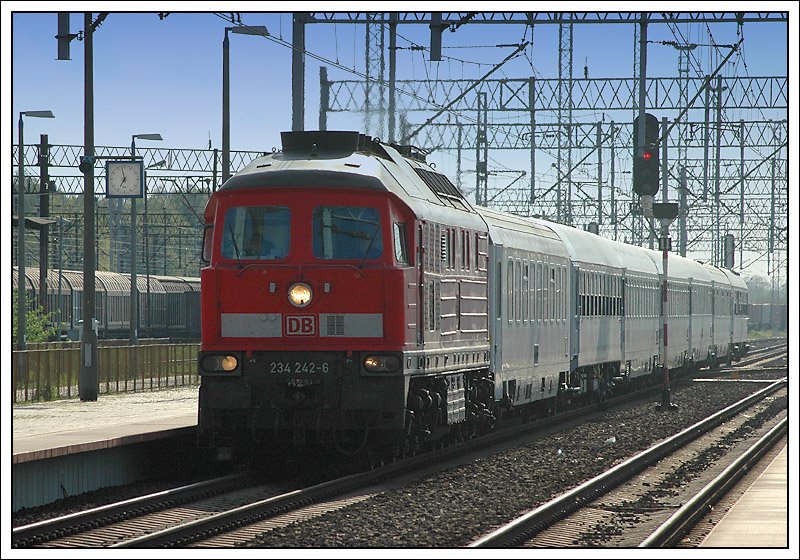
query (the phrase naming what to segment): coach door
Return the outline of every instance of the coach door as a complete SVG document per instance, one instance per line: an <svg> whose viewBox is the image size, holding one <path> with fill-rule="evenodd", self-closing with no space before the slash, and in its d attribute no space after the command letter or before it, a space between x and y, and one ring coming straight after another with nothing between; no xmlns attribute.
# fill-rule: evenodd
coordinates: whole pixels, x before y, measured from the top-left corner
<svg viewBox="0 0 800 560"><path fill-rule="evenodd" d="M489 243L489 265L488 276L490 280L489 287L489 309L490 349L491 357L490 366L492 372L502 372L502 339L503 327L502 312L504 308L502 285L504 287L503 270L503 263L505 252L503 246Z"/></svg>
<svg viewBox="0 0 800 560"><path fill-rule="evenodd" d="M418 268L417 275L418 273L417 322L417 343L421 348L424 344L425 322L425 277L424 272L427 255L426 254L427 247L425 241L423 224L418 225L418 253L416 263Z"/></svg>
<svg viewBox="0 0 800 560"><path fill-rule="evenodd" d="M581 290L580 279L580 268L570 263L571 273L571 283L570 292L572 296L573 305L571 307L569 333L569 350L570 372L574 371L578 366L578 359L580 344L580 327L581 315L585 311L581 309L581 299L580 294Z"/></svg>
<svg viewBox="0 0 800 560"><path fill-rule="evenodd" d="M620 308L619 312L620 318L620 333L621 339L620 343L621 347L621 362L620 367L622 372L627 372L626 338L626 326L627 322L626 317L627 311L625 303L626 301L626 271L623 271L620 280Z"/></svg>

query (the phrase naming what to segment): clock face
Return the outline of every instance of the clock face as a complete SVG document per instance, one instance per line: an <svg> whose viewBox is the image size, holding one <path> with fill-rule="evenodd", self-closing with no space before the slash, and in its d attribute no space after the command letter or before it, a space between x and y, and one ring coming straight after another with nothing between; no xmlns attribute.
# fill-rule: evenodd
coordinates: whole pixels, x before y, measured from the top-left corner
<svg viewBox="0 0 800 560"><path fill-rule="evenodd" d="M143 197L143 163L141 162L107 161L107 196L112 197Z"/></svg>

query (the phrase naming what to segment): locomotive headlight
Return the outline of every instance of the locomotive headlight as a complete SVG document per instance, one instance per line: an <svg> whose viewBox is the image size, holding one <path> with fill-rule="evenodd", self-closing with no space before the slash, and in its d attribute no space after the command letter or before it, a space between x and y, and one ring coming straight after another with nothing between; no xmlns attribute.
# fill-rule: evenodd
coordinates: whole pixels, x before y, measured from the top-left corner
<svg viewBox="0 0 800 560"><path fill-rule="evenodd" d="M305 307L309 305L313 297L312 291L309 285L301 282L297 282L290 287L288 294L289 302L296 307Z"/></svg>
<svg viewBox="0 0 800 560"><path fill-rule="evenodd" d="M393 372L398 370L400 366L400 360L395 356L367 356L364 361L364 368L370 372Z"/></svg>
<svg viewBox="0 0 800 560"><path fill-rule="evenodd" d="M218 355L212 354L201 357L201 368L202 372L213 373L226 373L235 371L238 367L238 360L236 356L230 355Z"/></svg>

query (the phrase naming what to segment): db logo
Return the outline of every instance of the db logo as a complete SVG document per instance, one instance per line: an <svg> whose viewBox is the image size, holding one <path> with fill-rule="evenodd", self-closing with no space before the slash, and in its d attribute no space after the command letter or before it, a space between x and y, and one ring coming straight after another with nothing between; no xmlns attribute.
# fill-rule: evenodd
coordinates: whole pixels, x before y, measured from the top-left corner
<svg viewBox="0 0 800 560"><path fill-rule="evenodd" d="M287 315L285 318L285 332L287 336L310 336L316 334L316 325L315 316L311 315L303 315L295 316Z"/></svg>

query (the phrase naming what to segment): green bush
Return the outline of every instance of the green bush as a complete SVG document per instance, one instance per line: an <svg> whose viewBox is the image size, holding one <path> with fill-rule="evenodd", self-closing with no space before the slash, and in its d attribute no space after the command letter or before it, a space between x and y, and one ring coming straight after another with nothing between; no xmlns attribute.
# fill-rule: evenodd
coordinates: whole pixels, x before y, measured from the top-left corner
<svg viewBox="0 0 800 560"><path fill-rule="evenodd" d="M748 333L748 340L759 340L777 338L786 338L787 334L785 330L777 330L768 329L764 330L750 330Z"/></svg>
<svg viewBox="0 0 800 560"><path fill-rule="evenodd" d="M26 308L26 342L47 342L49 338L55 335L55 328L50 325L50 319L41 306L33 307L32 302L28 300ZM12 348L17 342L18 292L13 289L12 338Z"/></svg>

